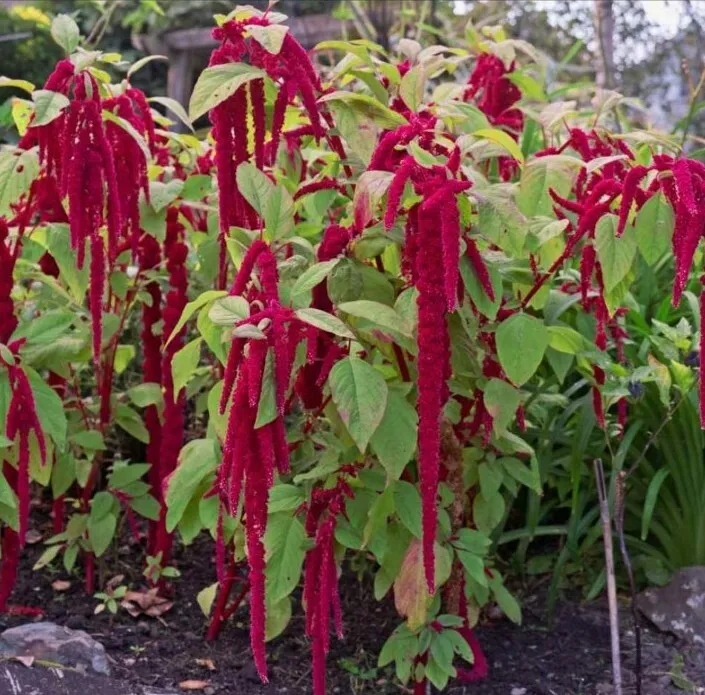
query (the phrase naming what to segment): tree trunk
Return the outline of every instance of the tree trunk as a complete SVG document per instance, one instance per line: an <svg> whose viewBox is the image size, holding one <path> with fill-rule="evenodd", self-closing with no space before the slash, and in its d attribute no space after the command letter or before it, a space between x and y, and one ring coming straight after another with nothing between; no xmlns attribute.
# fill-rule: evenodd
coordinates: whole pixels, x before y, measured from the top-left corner
<svg viewBox="0 0 705 695"><path fill-rule="evenodd" d="M594 14L596 34L597 54L596 79L598 87L608 89L614 87L614 23L613 0L594 0Z"/></svg>

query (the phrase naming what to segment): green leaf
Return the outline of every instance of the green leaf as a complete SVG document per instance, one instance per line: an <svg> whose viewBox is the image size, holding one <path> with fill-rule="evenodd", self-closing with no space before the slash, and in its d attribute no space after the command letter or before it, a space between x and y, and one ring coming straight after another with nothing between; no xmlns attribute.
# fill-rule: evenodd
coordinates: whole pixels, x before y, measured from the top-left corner
<svg viewBox="0 0 705 695"><path fill-rule="evenodd" d="M541 494L542 490L540 477L537 465L530 467L526 466L523 462L516 458L510 457L506 457L499 460L499 461L509 475L516 480L529 488L538 494Z"/></svg>
<svg viewBox="0 0 705 695"><path fill-rule="evenodd" d="M169 479L166 494L167 513L166 520L166 526L169 533L175 528L192 496L205 477L215 471L218 461L216 454L216 445L214 441L209 439L197 439L189 442L181 450L176 469Z"/></svg>
<svg viewBox="0 0 705 695"><path fill-rule="evenodd" d="M12 509L17 509L17 499L12 489L6 480L1 470L0 471L0 504L4 505Z"/></svg>
<svg viewBox="0 0 705 695"><path fill-rule="evenodd" d="M121 489L141 479L147 472L151 468L150 464L129 464L114 468L108 479L108 486L112 488Z"/></svg>
<svg viewBox="0 0 705 695"><path fill-rule="evenodd" d="M484 390L484 404L493 419L493 429L500 434L506 430L514 417L520 402L520 392L510 384L499 379L492 378L488 383Z"/></svg>
<svg viewBox="0 0 705 695"><path fill-rule="evenodd" d="M189 108L189 119L192 123L213 108L234 94L236 90L251 80L265 78L266 72L244 63L227 63L206 68L199 76L190 99Z"/></svg>
<svg viewBox="0 0 705 695"><path fill-rule="evenodd" d="M292 612L292 600L288 596L273 605L268 603L266 609L265 634L265 641L269 642L279 636L286 628L291 620Z"/></svg>
<svg viewBox="0 0 705 695"><path fill-rule="evenodd" d="M394 490L396 514L403 525L415 537L420 539L422 537L421 506L421 499L417 488L412 484L406 481L400 480L396 483Z"/></svg>
<svg viewBox="0 0 705 695"><path fill-rule="evenodd" d="M31 385L37 413L43 432L52 438L60 449L66 441L67 421L62 400L57 394L44 380L39 374L29 367L24 368Z"/></svg>
<svg viewBox="0 0 705 695"><path fill-rule="evenodd" d="M277 56L280 52L289 27L282 25L273 24L268 26L261 26L251 25L247 26L247 31L253 39L263 47L268 52Z"/></svg>
<svg viewBox="0 0 705 695"><path fill-rule="evenodd" d="M336 91L320 98L319 102L329 103L330 102L342 102L349 107L362 116L372 121L383 129L393 129L399 126L408 124L407 120L400 114L392 110L375 99L368 95L346 91Z"/></svg>
<svg viewBox="0 0 705 695"><path fill-rule="evenodd" d="M187 384L198 364L200 358L202 338L198 338L192 341L175 353L172 362L172 373L174 394L178 395L183 387Z"/></svg>
<svg viewBox="0 0 705 695"><path fill-rule="evenodd" d="M145 162L149 162L151 158L151 153L147 144L143 136L125 119L114 114L107 110L102 110L102 116L103 120L110 122L121 128L132 137L139 147L145 159ZM179 180L181 184L183 183Z"/></svg>
<svg viewBox="0 0 705 695"><path fill-rule="evenodd" d="M381 303L367 300L356 300L358 301L347 302L337 305L339 310L358 318L364 319L373 324L372 328L364 327L364 330L380 330L383 332L389 331L403 336L408 338L412 338L412 331L405 319L396 312L394 308Z"/></svg>
<svg viewBox="0 0 705 695"><path fill-rule="evenodd" d="M661 191L648 200L637 213L634 225L637 248L648 265L654 265L670 249L674 226L674 214L671 206Z"/></svg>
<svg viewBox="0 0 705 695"><path fill-rule="evenodd" d="M153 181L149 183L150 195L150 203L153 210L157 213L164 209L178 198L184 186L184 182L178 179L173 179L169 182L165 183L158 181Z"/></svg>
<svg viewBox="0 0 705 695"><path fill-rule="evenodd" d="M642 514L641 533L641 540L645 541L648 535L651 521L658 498L661 487L671 472L669 468L660 468L650 481L647 491Z"/></svg>
<svg viewBox="0 0 705 695"><path fill-rule="evenodd" d="M159 60L168 61L168 56L154 54L156 55L151 55L145 56L134 62L130 67L127 72L127 78L128 80L138 71L147 64L155 60Z"/></svg>
<svg viewBox="0 0 705 695"><path fill-rule="evenodd" d="M586 339L579 333L575 330L567 326L548 326L547 329L550 337L549 342L550 347L559 352L574 355L584 351L588 350L592 347Z"/></svg>
<svg viewBox="0 0 705 695"><path fill-rule="evenodd" d="M268 503L268 511L270 515L279 512L297 510L305 501L303 490L295 485L285 484L277 484L270 491Z"/></svg>
<svg viewBox="0 0 705 695"><path fill-rule="evenodd" d="M506 505L504 498L501 494L497 493L488 499L481 493L475 496L473 503L473 518L477 526L478 530L488 534L492 532L501 522L504 516Z"/></svg>
<svg viewBox="0 0 705 695"><path fill-rule="evenodd" d="M240 192L264 220L267 240L278 240L287 235L293 230L294 220L294 203L292 197L284 187L276 185L261 171L254 165L246 161L239 165L236 174L237 185Z"/></svg>
<svg viewBox="0 0 705 695"><path fill-rule="evenodd" d="M76 471L75 460L72 454L68 453L57 455L52 471L52 476L51 480L53 497L56 499L68 491L70 487L76 479Z"/></svg>
<svg viewBox="0 0 705 695"><path fill-rule="evenodd" d="M69 441L87 450L94 451L101 451L106 449L103 436L98 430L86 430L73 434L69 439Z"/></svg>
<svg viewBox="0 0 705 695"><path fill-rule="evenodd" d="M292 592L299 582L305 554L306 533L302 524L295 516L289 513L282 513L274 516L269 519L265 536L265 546L267 550L267 566L266 570L267 584L267 595L270 603L276 603L286 597Z"/></svg>
<svg viewBox="0 0 705 695"><path fill-rule="evenodd" d="M394 480L398 479L416 451L418 416L416 410L403 395L394 390L390 390L384 415L382 419L370 440L370 446L389 476Z"/></svg>
<svg viewBox="0 0 705 695"><path fill-rule="evenodd" d="M63 14L59 14L52 21L50 32L53 39L68 54L72 53L78 46L80 41L80 32L76 23L69 15Z"/></svg>
<svg viewBox="0 0 705 695"><path fill-rule="evenodd" d="M349 433L361 452L365 452L368 444L384 415L388 394L388 387L380 372L359 357L348 357L338 362L331 371L329 378L332 398Z"/></svg>
<svg viewBox="0 0 705 695"><path fill-rule="evenodd" d="M89 278L89 264L88 259L80 271L76 266L76 257L75 252L70 245L70 236L68 224L56 224L47 226L46 247L54 258L59 268L61 281L65 282L73 299L77 303L82 304L85 296Z"/></svg>
<svg viewBox="0 0 705 695"><path fill-rule="evenodd" d="M595 237L595 244L598 259L602 268L605 291L609 292L618 287L628 274L631 268L637 252L636 234L634 228L630 226L626 227L622 237L617 238L616 234L617 224L617 216L609 214L602 217L597 223Z"/></svg>
<svg viewBox="0 0 705 695"><path fill-rule="evenodd" d="M61 113L70 103L68 98L61 93L43 89L34 91L32 96L35 106L35 116L31 126L36 127L46 125L58 117Z"/></svg>
<svg viewBox="0 0 705 695"><path fill-rule="evenodd" d="M460 262L460 272L466 289L478 311L488 318L494 320L499 309L502 299L502 278L499 272L492 263L486 263L487 270L494 293L494 302L489 298L479 281L475 272L469 260L466 256L462 256Z"/></svg>
<svg viewBox="0 0 705 695"><path fill-rule="evenodd" d="M183 188L181 192L181 196L183 200L196 202L201 200L206 196L212 193L213 184L213 180L210 176L202 174L194 174L185 179Z"/></svg>
<svg viewBox="0 0 705 695"><path fill-rule="evenodd" d="M197 595L196 600L204 615L204 616L209 617L213 604L215 600L218 588L218 581L201 590Z"/></svg>
<svg viewBox="0 0 705 695"><path fill-rule="evenodd" d="M191 302L187 303L172 333L164 346L168 345L171 341L181 330L194 313L210 302L227 295L227 291L217 290L208 290Z"/></svg>
<svg viewBox="0 0 705 695"><path fill-rule="evenodd" d="M371 539L377 536L386 526L387 520L395 511L394 484L391 484L376 498L370 509L363 533L363 547L367 547Z"/></svg>
<svg viewBox="0 0 705 695"><path fill-rule="evenodd" d="M504 131L493 128L482 128L471 134L475 137L489 140L504 148L511 156L521 164L525 161L520 148L516 141L508 134Z"/></svg>
<svg viewBox="0 0 705 695"><path fill-rule="evenodd" d="M309 292L316 286L325 280L328 275L340 261L340 257L330 260L314 264L298 277L291 291L291 297L293 301Z"/></svg>
<svg viewBox="0 0 705 695"><path fill-rule="evenodd" d="M417 65L406 73L402 79L399 88L399 95L404 102L412 111L416 111L423 102L424 93L427 77L427 65Z"/></svg>
<svg viewBox="0 0 705 695"><path fill-rule="evenodd" d="M17 203L21 197L28 192L32 182L39 175L39 164L36 150L20 151L11 151L5 150L0 152L0 216L11 216L11 205Z"/></svg>
<svg viewBox="0 0 705 695"><path fill-rule="evenodd" d="M257 415L254 428L258 429L276 420L278 414L276 400L276 390L274 378L274 358L273 349L268 349L263 370L262 382L259 401Z"/></svg>
<svg viewBox="0 0 705 695"><path fill-rule="evenodd" d="M313 308L300 309L295 312L298 319L310 325L338 336L349 339L354 339L355 337L351 331L340 319L333 315L321 310Z"/></svg>
<svg viewBox="0 0 705 695"><path fill-rule="evenodd" d="M114 537L117 524L117 518L112 514L108 514L99 520L89 519L88 528L89 539L94 553L96 557L101 557L109 547Z"/></svg>
<svg viewBox="0 0 705 695"><path fill-rule="evenodd" d="M160 96L153 96L148 99L148 102L153 103L157 103L163 106L176 115L182 123L183 123L194 133L194 129L192 123L184 107L176 100L168 97Z"/></svg>
<svg viewBox="0 0 705 695"><path fill-rule="evenodd" d="M136 406L143 408L153 405L163 406L163 396L161 384L153 382L146 382L131 388L127 391L127 395Z"/></svg>
<svg viewBox="0 0 705 695"><path fill-rule="evenodd" d="M4 76L0 76L0 87L6 87L20 89L30 94L35 90L35 86L33 83L26 80L9 78Z"/></svg>
<svg viewBox="0 0 705 695"><path fill-rule="evenodd" d="M61 549L61 545L57 544L48 547L41 555L33 567L33 570L38 570L48 565L56 558L58 554Z"/></svg>
<svg viewBox="0 0 705 695"><path fill-rule="evenodd" d="M496 332L497 351L500 363L508 377L515 385L520 386L530 379L539 367L549 343L549 334L544 324L537 319L525 313L516 313L501 323Z"/></svg>
<svg viewBox="0 0 705 695"><path fill-rule="evenodd" d="M109 492L105 491L101 491L96 494L91 502L91 507L89 521L93 523L100 521L112 512L116 498Z"/></svg>
<svg viewBox="0 0 705 695"><path fill-rule="evenodd" d="M161 510L161 506L157 500L149 494L147 494L130 499L130 507L142 517L156 522L160 517Z"/></svg>
<svg viewBox="0 0 705 695"><path fill-rule="evenodd" d="M538 158L527 165L522 172L517 199L517 204L521 212L528 217L539 216L555 218L553 211L554 202L549 193L550 188L563 197L569 193L573 176L569 167L563 166L550 158Z"/></svg>
<svg viewBox="0 0 705 695"><path fill-rule="evenodd" d="M506 588L502 582L501 578L495 571L495 575L490 581L490 585L495 599L499 607L510 620L520 626L522 621L521 610L518 602Z"/></svg>
<svg viewBox="0 0 705 695"><path fill-rule="evenodd" d="M249 304L245 298L240 296L228 296L215 300L207 315L213 323L218 326L226 326L231 327L239 321L249 317L250 313L250 309Z"/></svg>

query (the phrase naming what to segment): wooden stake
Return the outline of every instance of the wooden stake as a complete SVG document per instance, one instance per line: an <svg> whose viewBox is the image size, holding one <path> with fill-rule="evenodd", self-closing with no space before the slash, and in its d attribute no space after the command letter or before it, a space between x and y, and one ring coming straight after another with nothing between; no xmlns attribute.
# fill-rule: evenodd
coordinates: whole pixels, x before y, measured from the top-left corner
<svg viewBox="0 0 705 695"><path fill-rule="evenodd" d="M594 465L599 501L605 556L605 566L610 623L613 682L615 695L622 695L622 683L619 628L619 618L617 601L611 520L602 459L595 459Z"/></svg>

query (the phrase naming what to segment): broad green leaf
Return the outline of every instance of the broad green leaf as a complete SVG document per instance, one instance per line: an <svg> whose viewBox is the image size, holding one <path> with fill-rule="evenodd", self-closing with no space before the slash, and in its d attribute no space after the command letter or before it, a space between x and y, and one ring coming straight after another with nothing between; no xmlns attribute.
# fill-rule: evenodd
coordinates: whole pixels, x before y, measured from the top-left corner
<svg viewBox="0 0 705 695"><path fill-rule="evenodd" d="M69 439L70 442L90 451L99 451L106 449L103 436L98 430L85 430L73 434Z"/></svg>
<svg viewBox="0 0 705 695"><path fill-rule="evenodd" d="M212 606L215 600L218 588L218 581L201 590L197 595L196 600L204 615L204 616L208 617L210 614Z"/></svg>
<svg viewBox="0 0 705 695"><path fill-rule="evenodd" d="M108 479L108 485L113 488L122 489L128 485L141 479L149 470L151 464L129 464L114 468Z"/></svg>
<svg viewBox="0 0 705 695"><path fill-rule="evenodd" d="M341 258L336 258L331 260L317 263L307 269L302 275L298 277L291 291L291 295L292 301L311 291L316 286L325 280L328 275L339 262Z"/></svg>
<svg viewBox="0 0 705 695"><path fill-rule="evenodd" d="M75 302L81 304L85 295L89 278L89 258L80 271L76 266L76 255L70 244L69 225L56 223L48 226L45 244L59 267L61 280L65 282Z"/></svg>
<svg viewBox="0 0 705 695"><path fill-rule="evenodd" d="M168 345L171 341L181 330L194 313L210 302L227 295L227 291L217 290L208 290L191 302L187 303L171 335L165 344Z"/></svg>
<svg viewBox="0 0 705 695"><path fill-rule="evenodd" d="M619 286L631 269L637 251L636 234L634 228L630 226L626 227L623 234L619 239L616 235L617 223L617 216L609 214L601 217L596 226L595 241L597 256L602 269L605 291L610 292Z"/></svg>
<svg viewBox="0 0 705 695"><path fill-rule="evenodd" d="M189 119L192 123L213 108L234 94L236 90L251 80L265 78L266 72L245 63L227 63L207 68L200 74L193 91L189 104Z"/></svg>
<svg viewBox="0 0 705 695"><path fill-rule="evenodd" d="M281 186L276 185L262 172L254 165L247 161L239 165L236 175L237 185L240 192L264 220L267 240L277 240L287 235L293 230L294 218L294 202L289 193Z"/></svg>
<svg viewBox="0 0 705 695"><path fill-rule="evenodd" d="M402 79L399 88L399 95L406 105L413 111L417 111L423 100L427 77L427 69L425 65L417 65L407 72Z"/></svg>
<svg viewBox="0 0 705 695"><path fill-rule="evenodd" d="M394 484L391 484L376 498L370 510L367 521L363 533L363 547L367 547L371 539L375 537L386 528L387 520L395 511L394 494Z"/></svg>
<svg viewBox="0 0 705 695"><path fill-rule="evenodd" d="M167 507L166 526L168 531L172 531L180 520L189 501L194 493L205 477L215 471L218 463L215 441L208 439L197 439L189 442L182 449L179 455L177 468L169 479L166 492L166 501Z"/></svg>
<svg viewBox="0 0 705 695"><path fill-rule="evenodd" d="M49 123L59 116L64 109L70 105L69 99L61 93L43 89L34 91L32 96L35 106L35 116L32 122L33 127L43 126Z"/></svg>
<svg viewBox="0 0 705 695"><path fill-rule="evenodd" d="M262 26L251 25L247 26L247 30L251 37L258 43L268 52L277 56L280 52L289 27L282 25L274 25Z"/></svg>
<svg viewBox="0 0 705 695"><path fill-rule="evenodd" d="M133 387L128 390L127 394L131 400L136 406L144 408L153 405L163 405L163 397L162 388L160 384L152 382L146 382Z"/></svg>
<svg viewBox="0 0 705 695"><path fill-rule="evenodd" d="M498 493L488 499L481 493L473 499L473 518L478 529L483 532L489 534L499 525L504 516L506 505L503 495Z"/></svg>
<svg viewBox="0 0 705 695"><path fill-rule="evenodd" d="M4 505L12 509L17 508L17 499L15 494L3 475L2 471L0 471L0 505Z"/></svg>
<svg viewBox="0 0 705 695"><path fill-rule="evenodd" d="M506 457L499 460L499 461L509 475L538 494L542 492L540 477L537 464L534 459L530 467L518 459L513 457Z"/></svg>
<svg viewBox="0 0 705 695"><path fill-rule="evenodd" d="M492 263L486 262L490 282L494 291L494 300L491 300L481 285L473 268L469 260L466 256L462 256L460 260L460 271L463 282L468 293L478 311L488 318L494 320L499 309L502 299L502 276Z"/></svg>
<svg viewBox="0 0 705 695"><path fill-rule="evenodd" d="M117 518L111 512L98 520L89 519L88 528L88 533L91 546L96 557L101 557L109 547L114 537L117 524Z"/></svg>
<svg viewBox="0 0 705 695"><path fill-rule="evenodd" d="M212 192L212 188L213 180L210 176L202 174L194 174L185 179L183 187L181 191L181 196L183 200L192 201L201 201L204 197Z"/></svg>
<svg viewBox="0 0 705 695"><path fill-rule="evenodd" d="M266 425L274 421L278 415L276 400L276 390L274 378L274 354L272 349L269 349L266 356L263 372L261 388L255 427L257 429Z"/></svg>
<svg viewBox="0 0 705 695"><path fill-rule="evenodd" d="M496 432L501 433L505 431L513 419L520 402L520 396L519 391L510 384L499 379L493 378L488 383L484 390L484 404L493 420L493 428Z"/></svg>
<svg viewBox="0 0 705 695"><path fill-rule="evenodd" d="M537 319L525 313L516 313L501 323L496 332L497 351L500 363L508 377L515 385L520 386L530 379L539 367L549 343L549 334L544 324Z"/></svg>
<svg viewBox="0 0 705 695"><path fill-rule="evenodd" d="M559 352L574 355L589 349L593 346L579 333L574 329L567 326L559 326L548 326L547 329L550 337L549 342L550 347Z"/></svg>
<svg viewBox="0 0 705 695"><path fill-rule="evenodd" d="M286 628L291 620L292 612L292 599L288 596L273 605L268 603L266 609L265 634L265 641L269 642L279 636Z"/></svg>
<svg viewBox="0 0 705 695"><path fill-rule="evenodd" d="M499 607L510 620L518 625L522 623L521 609L518 602L506 588L501 579L495 572L495 576L490 581L490 585L495 599Z"/></svg>
<svg viewBox="0 0 705 695"><path fill-rule="evenodd" d="M50 32L53 39L68 54L72 53L78 46L80 41L80 32L76 23L69 15L63 14L59 14L52 21Z"/></svg>
<svg viewBox="0 0 705 695"><path fill-rule="evenodd" d="M172 366L173 388L176 397L183 387L187 384L198 364L200 358L202 338L197 338L186 345L173 355Z"/></svg>
<svg viewBox="0 0 705 695"><path fill-rule="evenodd" d="M11 216L11 205L17 203L22 196L29 191L32 181L37 178L39 171L39 164L36 150L20 151L0 150L0 216Z"/></svg>
<svg viewBox="0 0 705 695"><path fill-rule="evenodd" d="M185 109L179 102L172 98L160 96L149 97L148 102L160 104L176 115L182 123L184 123L193 133L194 129L193 126Z"/></svg>
<svg viewBox="0 0 705 695"><path fill-rule="evenodd" d="M89 517L89 521L94 523L99 521L106 517L113 510L115 502L115 498L110 492L102 491L96 494L91 502L91 508Z"/></svg>
<svg viewBox="0 0 705 695"><path fill-rule="evenodd" d="M421 499L418 489L408 481L398 480L394 488L396 514L405 528L417 538L422 538L421 503Z"/></svg>
<svg viewBox="0 0 705 695"><path fill-rule="evenodd" d="M233 327L235 323L249 317L250 313L250 308L247 300L240 296L226 296L219 299L216 299L208 313L210 319L216 326L226 326Z"/></svg>
<svg viewBox="0 0 705 695"><path fill-rule="evenodd" d="M389 187L393 178L393 174L389 172L373 170L363 173L360 177L355 188L353 203L356 225L362 230L373 219L376 208Z"/></svg>
<svg viewBox="0 0 705 695"><path fill-rule="evenodd" d="M416 410L403 395L394 390L390 390L385 411L382 419L370 440L370 446L389 476L394 480L398 479L411 459L416 449L418 415Z"/></svg>
<svg viewBox="0 0 705 695"><path fill-rule="evenodd" d="M516 141L506 132L495 128L483 128L471 134L476 137L489 140L501 146L516 160L521 164L525 161L520 148Z"/></svg>
<svg viewBox="0 0 705 695"><path fill-rule="evenodd" d="M333 401L350 435L360 450L364 453L371 438L384 416L388 394L388 387L380 372L359 357L348 357L338 362L331 371L329 381Z"/></svg>
<svg viewBox="0 0 705 695"><path fill-rule="evenodd" d="M382 128L387 129L392 129L402 125L407 125L407 120L400 114L387 107L372 97L363 94L345 91L336 91L322 97L319 101L324 103L335 102L342 102L364 117L369 119Z"/></svg>
<svg viewBox="0 0 705 695"><path fill-rule="evenodd" d="M339 310L358 318L364 319L372 324L374 329L384 332L388 331L399 334L408 338L412 337L411 327L407 323L393 308L381 303L367 300L356 300L358 301L346 302L337 306ZM365 327L365 331L372 329Z"/></svg>
<svg viewBox="0 0 705 695"><path fill-rule="evenodd" d="M651 197L642 207L637 214L634 226L637 246L644 260L650 265L654 265L670 248L674 225L674 216L671 206L664 197L663 193L659 192Z"/></svg>
<svg viewBox="0 0 705 695"><path fill-rule="evenodd" d="M45 381L39 374L29 367L24 368L31 385L36 407L37 414L44 434L50 436L61 450L66 439L67 421L62 400L57 394Z"/></svg>
<svg viewBox="0 0 705 695"><path fill-rule="evenodd" d="M265 545L267 552L267 566L266 570L267 584L267 594L270 602L276 603L290 594L299 582L305 554L306 533L302 524L297 517L289 513L282 513L269 518L265 540Z"/></svg>
<svg viewBox="0 0 705 695"><path fill-rule="evenodd" d="M355 337L351 331L340 319L333 315L321 310L313 308L305 308L296 311L296 317L305 323L338 336L349 339L354 339Z"/></svg>
<svg viewBox="0 0 705 695"><path fill-rule="evenodd" d="M150 197L150 203L153 210L157 213L164 209L178 198L184 186L184 182L178 179L174 179L167 183L159 181L153 181L149 183Z"/></svg>
<svg viewBox="0 0 705 695"><path fill-rule="evenodd" d="M539 216L554 217L553 210L554 203L548 192L552 189L562 196L566 196L570 191L573 175L572 169L548 158L538 158L527 165L522 172L517 199L517 204L521 212L528 217Z"/></svg>
<svg viewBox="0 0 705 695"><path fill-rule="evenodd" d="M276 484L270 491L268 502L268 511L270 515L280 512L287 511L292 511L298 509L305 501L304 491L295 485L285 484Z"/></svg>

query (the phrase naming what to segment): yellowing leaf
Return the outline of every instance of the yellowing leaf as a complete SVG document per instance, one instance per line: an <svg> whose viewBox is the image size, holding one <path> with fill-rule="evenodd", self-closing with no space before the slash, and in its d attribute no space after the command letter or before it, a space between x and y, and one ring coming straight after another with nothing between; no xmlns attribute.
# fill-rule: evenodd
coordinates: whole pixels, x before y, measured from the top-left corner
<svg viewBox="0 0 705 695"><path fill-rule="evenodd" d="M524 158L522 153L516 141L508 134L501 130L492 128L476 130L473 134L475 137L487 139L499 145L509 152L514 159L523 164Z"/></svg>

